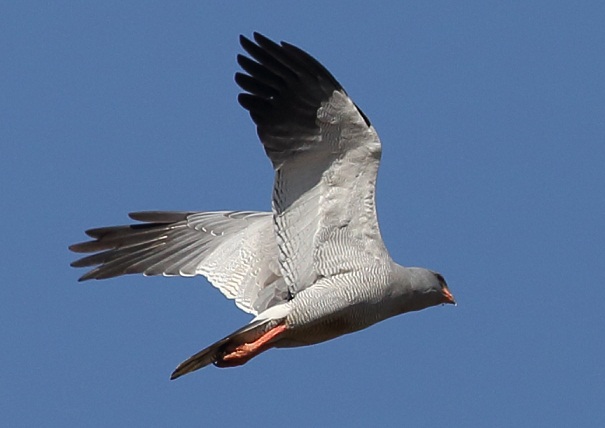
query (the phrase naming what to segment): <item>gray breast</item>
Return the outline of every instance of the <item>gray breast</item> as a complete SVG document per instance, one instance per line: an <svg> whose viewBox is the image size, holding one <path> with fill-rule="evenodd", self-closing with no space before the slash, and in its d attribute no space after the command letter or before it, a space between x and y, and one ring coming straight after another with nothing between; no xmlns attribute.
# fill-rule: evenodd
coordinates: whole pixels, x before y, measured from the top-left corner
<svg viewBox="0 0 605 428"><path fill-rule="evenodd" d="M291 301L292 310L286 321L289 328L287 333L277 346L282 347L300 346L318 343L366 328L380 321L400 313L395 302L391 301L392 291L389 269L384 264L377 264L372 267L321 279L311 287L302 291Z"/></svg>

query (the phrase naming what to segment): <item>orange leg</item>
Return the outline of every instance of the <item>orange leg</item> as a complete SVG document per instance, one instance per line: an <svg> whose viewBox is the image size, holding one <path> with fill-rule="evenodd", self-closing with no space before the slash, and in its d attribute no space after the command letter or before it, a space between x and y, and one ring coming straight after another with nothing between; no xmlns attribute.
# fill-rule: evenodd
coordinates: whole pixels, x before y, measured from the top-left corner
<svg viewBox="0 0 605 428"><path fill-rule="evenodd" d="M280 324L265 333L253 342L240 345L231 352L225 355L218 361L215 364L220 367L230 367L242 365L251 359L269 348L270 343L269 342L281 334L286 330L286 326L284 324Z"/></svg>

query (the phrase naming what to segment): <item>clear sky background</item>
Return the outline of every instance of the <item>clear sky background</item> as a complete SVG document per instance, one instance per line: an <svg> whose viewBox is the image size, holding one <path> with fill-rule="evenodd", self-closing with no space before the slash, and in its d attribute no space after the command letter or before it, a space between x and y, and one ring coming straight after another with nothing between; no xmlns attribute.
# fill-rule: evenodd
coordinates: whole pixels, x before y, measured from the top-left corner
<svg viewBox="0 0 605 428"><path fill-rule="evenodd" d="M0 13L0 261L0 425L9 427L208 426L605 426L605 275L605 3L600 1L494 1L288 2L23 1L3 3ZM167 378L178 363L251 319L203 279L133 277L76 283L83 271L70 268L69 244L84 240L86 228L126 223L129 210L269 209L272 174L248 114L237 105L234 78L239 33L250 36L253 31L298 45L323 62L375 124L384 145L377 194L382 233L394 259L403 264L429 267L443 273L459 303L393 318L364 331L313 347L269 351L240 368L222 370L210 367L171 382Z"/></svg>

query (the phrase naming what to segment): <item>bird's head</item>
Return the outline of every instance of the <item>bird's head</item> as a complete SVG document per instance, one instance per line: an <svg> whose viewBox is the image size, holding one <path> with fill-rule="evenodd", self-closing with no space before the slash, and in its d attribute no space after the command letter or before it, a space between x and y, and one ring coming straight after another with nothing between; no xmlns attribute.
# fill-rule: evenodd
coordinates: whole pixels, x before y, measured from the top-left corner
<svg viewBox="0 0 605 428"><path fill-rule="evenodd" d="M431 306L435 306L441 304L457 304L445 281L444 277L440 274L424 268L408 268L409 276L408 292L406 302L406 311L417 311Z"/></svg>

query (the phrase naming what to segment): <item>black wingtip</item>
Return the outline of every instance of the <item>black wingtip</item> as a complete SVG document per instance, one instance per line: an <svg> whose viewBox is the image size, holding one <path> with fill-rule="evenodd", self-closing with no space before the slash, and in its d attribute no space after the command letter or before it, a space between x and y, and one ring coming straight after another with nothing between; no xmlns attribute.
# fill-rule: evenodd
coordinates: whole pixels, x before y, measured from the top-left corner
<svg viewBox="0 0 605 428"><path fill-rule="evenodd" d="M239 40L241 46L247 51L250 46L255 46L255 43L250 39L243 35L240 35Z"/></svg>
<svg viewBox="0 0 605 428"><path fill-rule="evenodd" d="M256 42L259 43L265 40L269 40L268 38L259 32L255 31L253 33L253 37Z"/></svg>
<svg viewBox="0 0 605 428"><path fill-rule="evenodd" d="M280 45L262 34L258 32L253 32L253 37L256 43L261 46L266 45L274 46L278 46Z"/></svg>

